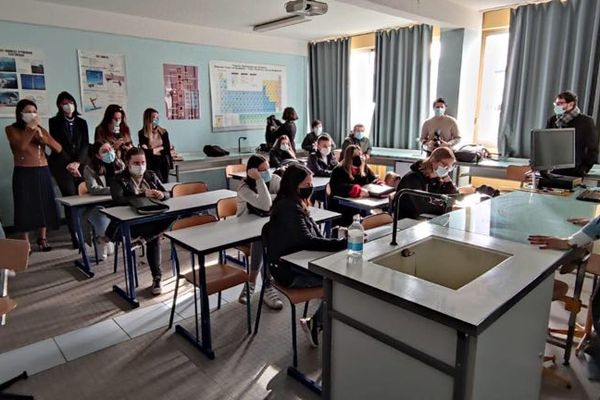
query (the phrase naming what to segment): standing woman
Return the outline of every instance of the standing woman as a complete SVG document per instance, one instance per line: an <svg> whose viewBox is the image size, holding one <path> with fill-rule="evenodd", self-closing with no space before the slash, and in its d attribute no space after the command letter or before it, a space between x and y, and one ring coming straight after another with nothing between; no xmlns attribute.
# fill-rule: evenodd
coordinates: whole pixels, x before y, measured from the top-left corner
<svg viewBox="0 0 600 400"><path fill-rule="evenodd" d="M280 127L277 133L278 137L281 136L286 135L289 139L291 143L291 147L294 152L296 151L295 147L295 143L296 129L295 121L298 120L298 115L293 107L286 107L283 112L282 118L284 121L283 125Z"/></svg>
<svg viewBox="0 0 600 400"><path fill-rule="evenodd" d="M106 142L110 143L117 153L117 157L123 160L127 151L133 147L129 128L127 124L125 112L119 105L111 104L106 109L101 123L96 127L94 141Z"/></svg>
<svg viewBox="0 0 600 400"><path fill-rule="evenodd" d="M173 163L170 150L170 142L167 130L159 126L159 115L158 111L152 108L148 108L144 111L143 118L143 128L138 132L139 140L139 146L144 149L148 163L148 169L154 171L159 177L163 183L168 182L169 174L169 170L173 167Z"/></svg>
<svg viewBox="0 0 600 400"><path fill-rule="evenodd" d="M36 104L32 100L24 99L18 102L16 108L16 122L6 127L5 129L14 158L13 182L14 222L16 229L24 234L24 238L28 241L28 232L37 229L38 233L37 243L42 251L48 251L52 250L47 241L47 228L56 229L59 224L58 212L53 189L51 177L45 152L46 146L59 155L62 151L62 147L39 123Z"/></svg>
<svg viewBox="0 0 600 400"><path fill-rule="evenodd" d="M77 104L73 96L64 90L57 97L56 104L58 111L56 115L49 120L49 133L62 147L62 152L58 153L53 151L48 158L48 164L62 195L67 196L77 195L77 186L82 180L82 172L87 159L89 142L87 122L78 115ZM70 217L70 213L66 213L66 218L73 246L77 248L77 241Z"/></svg>

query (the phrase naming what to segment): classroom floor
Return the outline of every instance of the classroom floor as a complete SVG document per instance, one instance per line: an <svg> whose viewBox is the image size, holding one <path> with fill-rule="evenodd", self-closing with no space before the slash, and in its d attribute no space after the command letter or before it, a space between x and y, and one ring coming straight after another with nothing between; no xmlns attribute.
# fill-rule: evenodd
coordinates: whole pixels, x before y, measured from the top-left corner
<svg viewBox="0 0 600 400"><path fill-rule="evenodd" d="M140 286L138 290L141 307L131 311L125 302L112 292L112 284L123 284L122 264L117 274L112 273L112 258L93 268L97 275L92 279L86 279L72 266L78 252L70 249L65 229L49 236L56 249L49 253L33 252L29 269L9 281L10 293L20 304L7 318L7 325L0 328L0 382L18 374L24 368L33 376L16 384L7 392L32 394L37 399L104 399L108 398L149 399L318 399L315 395L287 376L286 369L291 361L291 335L289 306L278 312L264 309L260 332L254 337L246 336L245 307L236 301L241 287L224 291L222 308L216 311L216 296L211 297L213 344L217 359L210 361L172 331L166 329L172 298L173 281L171 277L168 246L163 244L163 276L166 281L163 296L154 297L149 293L150 277L147 266L140 267ZM543 381L541 399L600 399L600 383L588 380L588 362L573 355L570 369L558 364L558 374L570 378L574 388L569 390L551 381ZM310 348L298 326L300 367L316 379L320 373L320 350ZM192 289L188 284L180 293L175 318L185 326L194 330ZM553 304L550 325L555 326L566 324L567 314L559 303ZM563 350L548 345L545 354L556 354L559 361ZM583 298L587 302L591 285L590 279L586 279ZM573 280L572 275L560 279ZM253 311L257 307L254 296ZM583 321L585 310L579 316Z"/></svg>

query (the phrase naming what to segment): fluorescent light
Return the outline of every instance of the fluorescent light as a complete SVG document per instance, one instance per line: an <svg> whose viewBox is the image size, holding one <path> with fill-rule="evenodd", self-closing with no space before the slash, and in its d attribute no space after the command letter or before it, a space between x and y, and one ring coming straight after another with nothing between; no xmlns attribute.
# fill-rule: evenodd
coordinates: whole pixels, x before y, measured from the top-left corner
<svg viewBox="0 0 600 400"><path fill-rule="evenodd" d="M292 16L270 21L265 23L260 24L253 26L253 31L257 32L261 32L268 31L285 27L306 22L312 20L301 15L296 15Z"/></svg>

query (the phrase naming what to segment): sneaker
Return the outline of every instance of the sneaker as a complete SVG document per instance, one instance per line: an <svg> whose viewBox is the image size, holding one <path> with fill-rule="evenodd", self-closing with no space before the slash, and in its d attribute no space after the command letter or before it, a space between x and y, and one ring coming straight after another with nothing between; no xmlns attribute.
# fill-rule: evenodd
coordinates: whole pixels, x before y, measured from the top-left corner
<svg viewBox="0 0 600 400"><path fill-rule="evenodd" d="M248 285L244 285L242 291L239 296L238 301L242 304L246 304L247 300L247 287L249 290L249 297L251 298L255 290L255 283L253 283L249 282Z"/></svg>
<svg viewBox="0 0 600 400"><path fill-rule="evenodd" d="M159 277L155 278L154 278L152 287L151 291L153 295L158 295L162 294L162 289L161 278Z"/></svg>
<svg viewBox="0 0 600 400"><path fill-rule="evenodd" d="M272 287L266 287L264 293L264 303L270 308L276 310L280 310L283 308L283 304L278 295L277 291Z"/></svg>
<svg viewBox="0 0 600 400"><path fill-rule="evenodd" d="M300 324L302 329L306 335L311 347L318 347L319 343L318 335L319 331L317 327L312 318L300 318Z"/></svg>

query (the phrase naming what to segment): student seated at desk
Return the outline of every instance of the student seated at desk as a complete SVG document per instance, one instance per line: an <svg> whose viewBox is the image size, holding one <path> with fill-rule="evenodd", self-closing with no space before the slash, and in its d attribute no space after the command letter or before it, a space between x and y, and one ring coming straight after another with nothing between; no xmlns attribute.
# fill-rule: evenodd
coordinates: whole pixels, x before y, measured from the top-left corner
<svg viewBox="0 0 600 400"><path fill-rule="evenodd" d="M287 135L282 135L276 140L274 145L270 152L269 157L269 162L271 167L276 168L280 167L287 160L296 160L296 156L291 144L290 140Z"/></svg>
<svg viewBox="0 0 600 400"><path fill-rule="evenodd" d="M164 200L169 198L169 192L165 189L157 175L152 171L146 170L146 161L144 149L139 148L132 148L125 155L127 169L115 177L110 187L113 200L120 205L128 205L134 197L145 197L157 200ZM161 277L161 270L160 235L169 228L174 219L168 219L132 226L131 233L132 238L142 237L146 242L147 261L153 276L152 294L157 295L162 294ZM114 240L117 236L117 226L112 221L106 231L106 235Z"/></svg>
<svg viewBox="0 0 600 400"><path fill-rule="evenodd" d="M323 134L322 128L322 124L320 120L314 120L311 124L312 129L304 138L301 145L302 149L310 153L316 149L318 137Z"/></svg>
<svg viewBox="0 0 600 400"><path fill-rule="evenodd" d="M265 215L269 213L272 205L272 195L276 194L279 189L281 179L278 175L272 174L269 168L269 164L264 156L257 154L249 158L246 166L247 176L238 189L237 196L237 217L249 214ZM250 281L248 287L251 297L254 292L257 275L262 263L262 245L260 240L251 243L250 272ZM275 289L271 286L269 277L263 277L262 281L267 285L264 294L264 301L267 306L272 309L279 310L284 306ZM246 285L238 299L241 304L246 304Z"/></svg>
<svg viewBox="0 0 600 400"><path fill-rule="evenodd" d="M369 192L361 186L372 183L382 183L368 166L361 150L357 145L348 145L343 152L343 158L341 163L333 169L330 182L331 194L331 198L329 202L331 210L341 213L343 217L335 221L341 226L347 226L352 223L353 216L359 212L354 208L341 205L335 200L335 196L354 198L369 197Z"/></svg>
<svg viewBox="0 0 600 400"><path fill-rule="evenodd" d="M457 194L459 191L450 178L449 173L452 169L455 162L455 157L453 151L447 147L439 147L434 150L429 157L423 160L419 160L410 166L411 171L402 177L397 187L397 191L404 189L414 189L439 194ZM405 218L417 219L421 214L427 214L440 215L444 213L443 207L439 205L431 203L429 199L413 196L407 194L400 198L399 211L398 215L400 219Z"/></svg>
<svg viewBox="0 0 600 400"><path fill-rule="evenodd" d="M125 168L125 163L116 157L116 152L109 143L95 142L90 149L90 163L84 167L83 173L88 193L95 196L110 195L110 184L116 175L122 172ZM109 224L110 219L100 212L101 206L97 206L86 212L86 215L83 220L88 221L93 225L96 236L94 239L102 250L101 254L102 259L106 259L113 251L114 247L110 239L105 236L105 232ZM90 231L85 228L84 232Z"/></svg>
<svg viewBox="0 0 600 400"><path fill-rule="evenodd" d="M384 178L384 181L385 185L392 187L397 187L402 177L398 174L390 171L391 172L387 172Z"/></svg>
<svg viewBox="0 0 600 400"><path fill-rule="evenodd" d="M283 263L279 263L279 259L286 255L303 250L326 251L336 251L343 250L346 246L346 240L325 238L315 221L310 217L308 200L313 192L313 181L311 171L302 165L293 164L286 169L282 178L280 188L272 207L268 240L268 256L273 278L283 286L293 288L306 288L322 286L322 277L304 269ZM300 319L301 325L312 346L318 346L318 334L322 329L322 318L321 314L322 306L320 306L312 318Z"/></svg>
<svg viewBox="0 0 600 400"><path fill-rule="evenodd" d="M316 149L311 152L308 157L307 166L316 177L330 177L333 169L337 166L338 162L332 151L332 143L331 138L327 135L320 135L316 141L317 145Z"/></svg>

